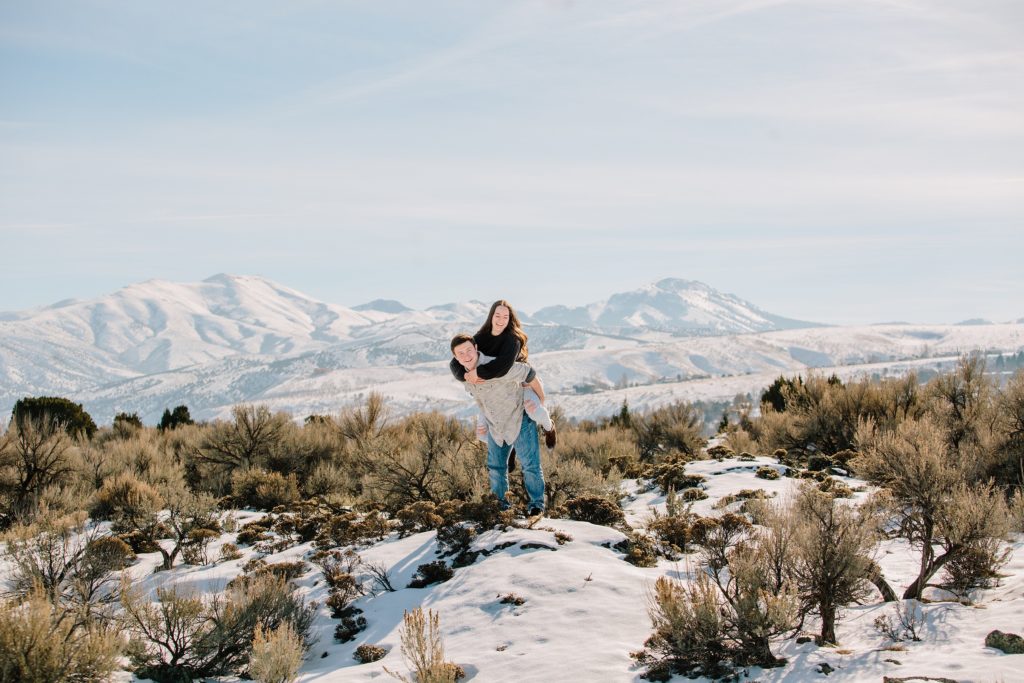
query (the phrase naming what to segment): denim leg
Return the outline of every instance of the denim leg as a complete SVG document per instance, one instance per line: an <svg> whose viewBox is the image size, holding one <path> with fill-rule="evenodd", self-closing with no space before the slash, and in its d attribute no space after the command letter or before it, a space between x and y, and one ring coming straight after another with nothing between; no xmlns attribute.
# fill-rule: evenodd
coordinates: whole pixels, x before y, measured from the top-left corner
<svg viewBox="0 0 1024 683"><path fill-rule="evenodd" d="M508 457L511 445L500 446L496 444L490 434L487 434L487 463L491 492L498 498L500 506L506 510L509 506L506 497L508 489Z"/></svg>
<svg viewBox="0 0 1024 683"><path fill-rule="evenodd" d="M521 430L515 444L517 453L520 460L524 479L524 483L529 500L529 507L536 507L541 509L545 508L545 485L540 460L540 454L536 423L524 414Z"/></svg>

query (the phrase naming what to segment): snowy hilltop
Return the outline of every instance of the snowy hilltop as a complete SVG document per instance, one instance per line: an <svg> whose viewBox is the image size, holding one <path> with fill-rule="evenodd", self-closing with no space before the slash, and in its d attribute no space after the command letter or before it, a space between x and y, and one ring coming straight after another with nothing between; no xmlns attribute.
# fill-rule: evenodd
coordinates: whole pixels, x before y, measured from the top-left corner
<svg viewBox="0 0 1024 683"><path fill-rule="evenodd" d="M642 670L629 654L641 649L653 630L648 610L657 577L691 580L698 568L695 554L653 560L648 567L628 562L624 529L568 519L542 519L530 528L516 521L477 533L466 546L470 561L454 562L450 545L440 544L437 530L356 539L348 567L361 584L347 605L360 623L342 643L335 637L348 621L331 614L331 582L314 541L301 542L288 515L244 511L231 514L233 531L221 533L204 548L208 559L154 574L162 560L159 552L142 553L128 572L134 585L154 600L157 589L214 599L242 574L277 567L292 572L297 595L315 607L310 633L316 640L300 665L299 682L333 683L393 680L383 669L410 676L410 666L400 651L404 612L420 607L438 614L446 659L462 667L466 681L555 683L565 681L640 681ZM895 642L874 625L879 618L895 619L896 606L873 599L847 609L837 631L840 647L818 647L811 638L784 640L774 650L787 663L777 668L747 668L751 681L813 681L830 671L828 681L879 681L884 676L942 676L953 681L1021 681L1019 659L985 646L985 636L993 630L1019 630L1024 621L1024 535L1017 536L999 586L975 594L972 604L939 593L919 608L918 641L908 638ZM702 488L708 497L694 505L695 514L717 516L739 508L736 491L759 491L773 500L790 500L799 483L795 478L765 480L754 476L760 467L778 467L773 458L729 459L692 464L687 473L707 478ZM666 510L666 495L635 480L623 481L625 520L637 528ZM905 541L886 541L877 556L884 573L897 588L908 585L918 569ZM421 587L409 587L432 562L449 567ZM361 662L357 656L368 646L379 648L380 660ZM852 488L863 489L863 482L842 475L837 479ZM122 673L116 680L136 680Z"/></svg>

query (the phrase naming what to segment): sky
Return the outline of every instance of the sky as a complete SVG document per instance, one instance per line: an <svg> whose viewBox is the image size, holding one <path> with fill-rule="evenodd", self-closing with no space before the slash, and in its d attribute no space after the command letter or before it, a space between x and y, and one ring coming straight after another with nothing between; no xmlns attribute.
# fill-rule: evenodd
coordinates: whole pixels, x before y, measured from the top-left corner
<svg viewBox="0 0 1024 683"><path fill-rule="evenodd" d="M554 304L581 305L667 277L697 279L779 315L828 323L1003 321L1024 317L1024 7L1018 0L622 0L305 1L173 2L32 0L0 3L0 311L21 310L69 298L90 299L149 278L194 282L218 273L261 275L325 301L349 306L384 297L418 308L454 301L508 299L527 313Z"/></svg>

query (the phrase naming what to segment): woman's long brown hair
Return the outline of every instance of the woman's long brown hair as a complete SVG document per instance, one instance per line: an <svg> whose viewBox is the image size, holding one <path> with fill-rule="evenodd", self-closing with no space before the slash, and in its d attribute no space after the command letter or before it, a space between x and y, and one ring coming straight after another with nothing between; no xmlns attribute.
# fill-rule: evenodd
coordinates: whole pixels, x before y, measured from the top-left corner
<svg viewBox="0 0 1024 683"><path fill-rule="evenodd" d="M519 361L526 361L528 357L528 353L527 344L528 338L526 334L523 330L514 309L508 301L503 299L498 300L493 303L487 316L486 320L477 333L478 336L492 335L492 321L495 311L498 306L505 306L509 312L509 322L505 331L519 339L521 347L518 358Z"/></svg>

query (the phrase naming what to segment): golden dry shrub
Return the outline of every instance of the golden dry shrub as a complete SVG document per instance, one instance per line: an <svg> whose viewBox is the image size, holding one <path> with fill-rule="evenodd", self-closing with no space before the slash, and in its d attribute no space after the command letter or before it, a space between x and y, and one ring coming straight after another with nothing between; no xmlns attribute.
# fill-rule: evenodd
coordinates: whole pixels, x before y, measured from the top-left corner
<svg viewBox="0 0 1024 683"><path fill-rule="evenodd" d="M13 526L3 537L7 558L10 562L9 580L14 592L26 596L36 590L41 590L54 602L75 597L90 542L98 537L97 526L89 526L84 511L70 515L42 515L34 524Z"/></svg>
<svg viewBox="0 0 1024 683"><path fill-rule="evenodd" d="M301 489L306 498L320 498L326 501L343 505L351 504L357 496L360 488L360 480L354 474L351 468L347 468L332 462L324 462L314 466L302 484Z"/></svg>
<svg viewBox="0 0 1024 683"><path fill-rule="evenodd" d="M355 446L353 456L358 468L367 473L362 494L367 503L380 505L393 513L417 501L429 501L437 504L450 500L468 500L486 489L486 478L481 476L484 460L484 451L462 424L453 418L434 412L413 414L385 428L383 432Z"/></svg>
<svg viewBox="0 0 1024 683"><path fill-rule="evenodd" d="M758 453L758 448L757 443L750 433L741 428L728 431L723 443L735 453Z"/></svg>
<svg viewBox="0 0 1024 683"><path fill-rule="evenodd" d="M418 607L410 612L406 611L403 616L403 625L401 633L401 649L407 665L414 671L416 683L454 683L465 675L461 668L452 663L445 661L444 645L439 623L439 614L431 610L425 611ZM411 683L408 679L385 668L386 673L405 683Z"/></svg>
<svg viewBox="0 0 1024 683"><path fill-rule="evenodd" d="M557 457L572 460L582 460L589 469L608 474L611 469L616 466L613 460L617 460L621 463L623 458L636 460L638 456L636 445L632 432L626 429L612 428L589 431L574 429L563 429L559 426L558 434Z"/></svg>
<svg viewBox="0 0 1024 683"><path fill-rule="evenodd" d="M304 481L317 465L334 463L338 464L343 462L346 450L345 442L335 423L328 418L310 420L300 426L291 421L283 430L280 445L268 455L266 463L268 469L285 473L295 473L300 481Z"/></svg>
<svg viewBox="0 0 1024 683"><path fill-rule="evenodd" d="M7 600L0 605L0 681L14 683L82 683L105 681L116 666L123 644L115 629L98 621L80 621L76 614L50 602L44 591L36 589L22 599Z"/></svg>
<svg viewBox="0 0 1024 683"><path fill-rule="evenodd" d="M1000 392L996 402L996 413L995 428L997 442L994 451L993 462L989 473L1001 484L1015 487L1019 494L1024 486L1024 368L1015 373ZM1019 528L1024 530L1024 525Z"/></svg>
<svg viewBox="0 0 1024 683"><path fill-rule="evenodd" d="M156 523L156 516L164 502L157 489L131 473L121 473L109 478L95 494L89 511L92 518L100 520L112 520L114 531L122 533L146 529Z"/></svg>
<svg viewBox="0 0 1024 683"><path fill-rule="evenodd" d="M661 407L648 413L631 417L631 426L640 459L644 461L652 460L655 456L677 451L691 457L696 457L707 441L703 438L703 416L698 408L690 403L680 402Z"/></svg>
<svg viewBox="0 0 1024 683"><path fill-rule="evenodd" d="M821 621L818 644L837 644L835 626L841 608L850 603L863 601L872 589L870 578L874 565L872 557L879 540L877 523L868 512L863 512L838 502L833 495L819 491L805 483L789 513L796 519L780 520L785 534L794 524L796 532L792 540L793 559L791 570L805 612L817 614Z"/></svg>
<svg viewBox="0 0 1024 683"><path fill-rule="evenodd" d="M726 675L730 672L722 663L729 658L727 625L723 617L718 591L705 572L699 572L694 580L686 583L666 577L659 577L649 598L649 612L655 632L645 642L645 651L634 653L633 657L650 670L684 674L699 673L710 676Z"/></svg>
<svg viewBox="0 0 1024 683"><path fill-rule="evenodd" d="M239 549L238 546L232 543L224 543L220 549L219 562L226 562L240 559L243 555Z"/></svg>
<svg viewBox="0 0 1024 683"><path fill-rule="evenodd" d="M299 497L298 484L294 475L285 476L277 472L273 472L257 468L234 471L231 480L231 488L236 504L261 510L270 510L279 505L285 505L295 502Z"/></svg>
<svg viewBox="0 0 1024 683"><path fill-rule="evenodd" d="M545 480L546 492L546 507L553 508L562 505L569 499L593 496L607 499L612 502L617 501L620 495L621 476L616 468L612 467L605 473L591 467L583 459L567 457L560 449L555 453L545 450L541 452L541 465ZM518 477L513 479L518 484Z"/></svg>
<svg viewBox="0 0 1024 683"><path fill-rule="evenodd" d="M303 641L296 633L290 622L284 622L271 632L263 629L262 625L257 625L254 636L252 650L249 663L249 673L252 678L260 683L289 683L295 680L302 663L304 651Z"/></svg>
<svg viewBox="0 0 1024 683"><path fill-rule="evenodd" d="M270 460L281 455L286 434L293 428L290 417L284 413L272 413L266 405L238 405L233 407L231 420L218 420L202 431L199 443L184 452L193 484L215 493L221 493L234 471L266 467Z"/></svg>
<svg viewBox="0 0 1024 683"><path fill-rule="evenodd" d="M863 455L854 461L858 471L870 481L887 489L887 508L896 523L899 535L907 539L921 555L918 575L904 593L904 599L920 598L929 581L945 564L974 549L987 539L1002 540L1012 527L1012 521L1005 495L990 483L974 483L969 476L974 463L965 463L950 443L947 425L927 418L902 422L894 433L865 433ZM996 569L965 562L962 568L972 566L985 571ZM995 561L1000 553L987 553Z"/></svg>
<svg viewBox="0 0 1024 683"><path fill-rule="evenodd" d="M78 450L74 441L63 428L47 419L36 420L26 419L14 421L0 438L0 503L4 504L0 512L0 525L18 521L30 522L40 510L48 493L70 483L74 477Z"/></svg>

